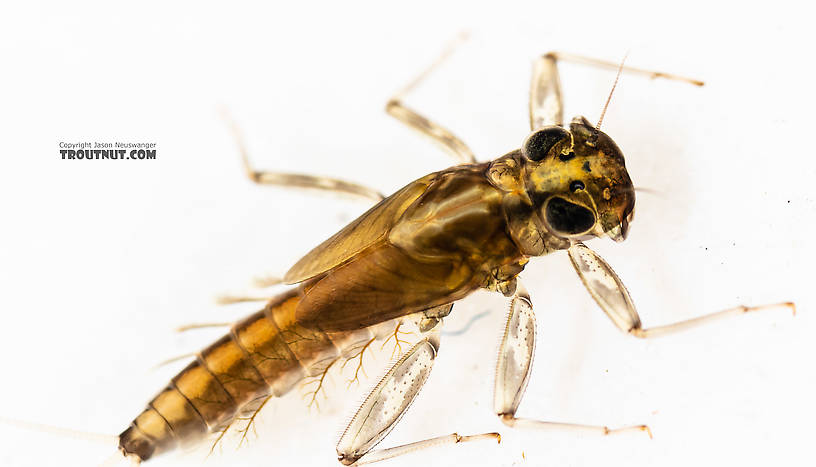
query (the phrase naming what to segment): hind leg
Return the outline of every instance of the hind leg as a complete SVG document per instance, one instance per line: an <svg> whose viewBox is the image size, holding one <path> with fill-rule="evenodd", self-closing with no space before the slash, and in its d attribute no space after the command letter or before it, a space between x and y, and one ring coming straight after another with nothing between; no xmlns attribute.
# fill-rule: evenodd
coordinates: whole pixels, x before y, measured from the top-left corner
<svg viewBox="0 0 816 467"><path fill-rule="evenodd" d="M229 116L225 109L221 109L222 116L227 123L233 135L241 157L245 173L250 180L258 184L329 191L375 201L381 201L385 196L377 190L360 184L334 178L311 175L257 170L250 164L248 152L240 129ZM451 132L440 125L435 123L408 107L404 103L404 97L451 54L458 43L465 39L464 35L458 38L424 71L389 99L385 107L386 112L403 123L433 140L460 162L471 163L476 161L472 152L468 146Z"/></svg>
<svg viewBox="0 0 816 467"><path fill-rule="evenodd" d="M239 127L229 116L226 110L222 109L222 116L229 126L234 138L240 154L245 172L248 178L255 183L265 185L273 185L287 187L328 191L358 197L377 202L385 197L382 193L372 188L359 184L343 180L320 176L256 170L249 162L249 156Z"/></svg>
<svg viewBox="0 0 816 467"><path fill-rule="evenodd" d="M469 147L449 130L423 116L404 104L404 97L419 85L431 72L448 58L459 43L466 39L466 35L462 34L450 44L436 60L425 70L389 99L385 108L386 112L403 123L436 142L453 157L462 163L475 163L476 159Z"/></svg>

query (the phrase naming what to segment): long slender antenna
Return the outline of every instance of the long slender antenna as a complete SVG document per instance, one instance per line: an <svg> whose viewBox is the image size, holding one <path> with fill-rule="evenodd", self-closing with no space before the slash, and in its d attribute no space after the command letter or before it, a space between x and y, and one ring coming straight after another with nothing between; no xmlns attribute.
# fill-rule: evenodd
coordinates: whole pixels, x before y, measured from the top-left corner
<svg viewBox="0 0 816 467"><path fill-rule="evenodd" d="M595 129L596 134L599 131L612 96L615 90L622 72L624 64L629 52L627 51L620 63L618 67L616 76L611 90L602 111L601 115Z"/></svg>

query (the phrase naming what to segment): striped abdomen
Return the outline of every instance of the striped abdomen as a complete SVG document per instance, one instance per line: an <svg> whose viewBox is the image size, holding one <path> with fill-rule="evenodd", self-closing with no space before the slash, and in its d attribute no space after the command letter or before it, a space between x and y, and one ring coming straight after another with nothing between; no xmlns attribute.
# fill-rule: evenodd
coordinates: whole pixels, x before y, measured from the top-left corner
<svg viewBox="0 0 816 467"><path fill-rule="evenodd" d="M264 309L235 324L229 333L205 349L160 392L120 436L120 449L126 454L144 460L177 447L195 444L210 433L223 429L239 414L254 410L269 396L283 396L305 377L320 374L326 366L340 356L349 357L371 340L391 333L397 323L393 321L368 328L349 332L327 333L303 327L295 321L295 311L303 293L300 287L280 295L269 302Z"/></svg>

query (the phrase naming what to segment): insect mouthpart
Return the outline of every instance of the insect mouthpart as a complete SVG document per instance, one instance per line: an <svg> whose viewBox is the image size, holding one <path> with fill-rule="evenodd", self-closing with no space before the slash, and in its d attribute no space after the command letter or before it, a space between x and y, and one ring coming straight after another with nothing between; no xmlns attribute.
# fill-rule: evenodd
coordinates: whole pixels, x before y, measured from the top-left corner
<svg viewBox="0 0 816 467"><path fill-rule="evenodd" d="M625 240L628 234L629 229L629 225L633 217L634 211L632 210L626 217L621 220L621 223L606 232L609 237L616 242L621 242Z"/></svg>
<svg viewBox="0 0 816 467"><path fill-rule="evenodd" d="M626 237L628 233L628 223L625 219L622 223L607 232L607 234L610 238L616 242L622 242Z"/></svg>

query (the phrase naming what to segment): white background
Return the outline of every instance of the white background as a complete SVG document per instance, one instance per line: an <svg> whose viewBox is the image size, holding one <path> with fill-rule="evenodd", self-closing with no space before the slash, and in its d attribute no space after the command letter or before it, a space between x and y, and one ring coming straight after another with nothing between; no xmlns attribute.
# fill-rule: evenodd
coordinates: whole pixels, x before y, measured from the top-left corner
<svg viewBox="0 0 816 467"><path fill-rule="evenodd" d="M590 244L612 264L629 287L646 325L667 323L735 305L795 300L800 314L771 310L654 341L638 341L617 331L584 291L563 253L532 261L523 275L538 313L539 343L533 377L518 415L614 426L648 422L656 438L633 435L606 439L584 434L509 430L491 412L495 343L502 326L504 301L481 292L457 306L446 327L460 330L474 314L491 310L464 335L447 337L427 388L383 446L454 432L501 431L505 441L434 449L392 461L387 465L746 465L805 465L813 462L815 317L812 282L814 191L812 26L808 14L776 1L772 9L720 8L714 2L667 5L541 1L515 5L423 2L183 5L144 1L133 7L99 4L27 3L24 10L4 6L0 12L0 302L2 306L0 416L117 435L181 366L150 370L158 361L206 346L221 331L175 334L172 328L184 323L231 320L255 310L255 305L218 308L211 299L220 292L245 290L253 276L284 271L301 255L368 207L363 202L251 185L242 175L236 149L216 107L225 104L243 130L257 167L328 175L366 183L387 193L452 161L435 147L383 113L387 97L423 69L458 32L469 29L473 37L407 101L463 138L483 161L517 147L528 132L526 106L530 64L538 54L555 49L617 61L629 50L628 64L679 73L707 81L704 88L624 74L603 125L623 149L634 184L660 192L640 195L629 239L620 245L601 239ZM297 394L269 403L249 446L235 451L235 439L225 442L222 453L204 460L206 449L157 459L147 465L335 465L333 440L363 389L384 369L388 349L367 363L369 381L347 391L344 376L335 376L320 414L307 410ZM4 426L0 428L0 465L99 465L115 447ZM561 67L568 117L580 113L596 121L615 73L568 64ZM149 161L61 161L59 141L156 141L159 157Z"/></svg>

